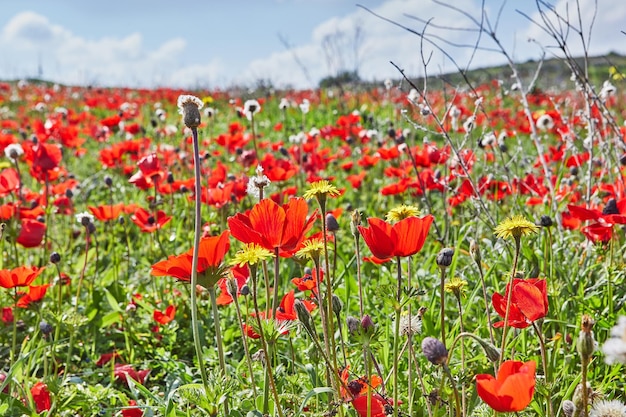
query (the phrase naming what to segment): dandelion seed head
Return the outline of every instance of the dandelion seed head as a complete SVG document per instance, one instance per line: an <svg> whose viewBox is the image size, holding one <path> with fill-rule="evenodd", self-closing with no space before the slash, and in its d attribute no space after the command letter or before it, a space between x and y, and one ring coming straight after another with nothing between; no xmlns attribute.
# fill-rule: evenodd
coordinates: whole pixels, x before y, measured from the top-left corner
<svg viewBox="0 0 626 417"><path fill-rule="evenodd" d="M594 402L594 403L589 413L589 417L626 417L626 405L618 400L602 400Z"/></svg>

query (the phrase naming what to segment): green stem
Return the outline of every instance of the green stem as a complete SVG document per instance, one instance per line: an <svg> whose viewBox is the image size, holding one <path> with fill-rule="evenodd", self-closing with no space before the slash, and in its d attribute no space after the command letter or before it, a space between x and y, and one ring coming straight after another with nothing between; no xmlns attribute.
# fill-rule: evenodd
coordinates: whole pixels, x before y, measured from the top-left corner
<svg viewBox="0 0 626 417"><path fill-rule="evenodd" d="M507 298L506 309L504 320L502 339L500 358L498 363L500 366L504 358L506 343L507 334L508 328L508 322L512 297L513 289L513 280L516 274L516 272L518 261L520 249L520 237L516 235L515 240L515 254L513 266L510 277L509 282L507 286L509 290Z"/></svg>
<svg viewBox="0 0 626 417"><path fill-rule="evenodd" d="M202 381L205 391L206 396L209 391L208 378L204 363L200 338L197 305L197 293L196 289L198 280L198 272L199 244L202 231L201 228L201 190L200 165L199 146L197 128L191 128L193 137L194 168L195 186L195 198L194 217L195 215L194 242L192 256L192 267L190 283L191 297L191 320L194 346Z"/></svg>
<svg viewBox="0 0 626 417"><path fill-rule="evenodd" d="M251 280L252 278L253 289L252 298L258 330L265 359L264 361L266 368L265 387L270 386L275 402L275 406L277 410L279 417L284 417L280 403L280 399L275 384L272 367L272 361L266 340L260 316L260 312L257 299L256 265L249 265ZM268 414L269 410L269 403L268 398L264 395L263 414Z"/></svg>
<svg viewBox="0 0 626 417"><path fill-rule="evenodd" d="M257 396L256 385L252 363L252 360L250 356L249 349L247 341L247 337L244 331L243 325L243 321L240 307L237 294L232 294L233 302L235 306L236 311L239 324L242 334L242 339L246 360L248 367L248 371L250 375L250 379L254 398L258 397Z"/></svg>
<svg viewBox="0 0 626 417"><path fill-rule="evenodd" d="M461 412L460 407L461 407L459 397L459 393L454 380L452 376L449 368L447 364L448 363L443 363L442 365L445 374L448 378L453 389L453 394L455 402L455 415L456 417L460 417L461 415L460 410Z"/></svg>
<svg viewBox="0 0 626 417"><path fill-rule="evenodd" d="M542 333L536 323L537 322L532 322L533 327L539 339L542 364L544 372L545 383L548 387L551 381L549 372L549 368L547 360L547 355L544 338ZM546 398L547 406L547 414L549 417L553 417L552 401L551 401L550 397Z"/></svg>
<svg viewBox="0 0 626 417"><path fill-rule="evenodd" d="M217 346L219 362L222 375L225 379L227 377L227 373L224 355L223 347L223 343L220 326L219 315L216 298L215 286L211 286L208 290L209 292L212 308L214 322L216 343ZM224 402L224 409L226 417L229 413L228 398L226 398Z"/></svg>
<svg viewBox="0 0 626 417"><path fill-rule="evenodd" d="M394 406L393 413L394 417L398 417L399 413L398 401L399 391L398 383L399 365L399 348L400 326L401 301L402 289L402 282L401 259L398 255L396 258L397 262L397 287L396 302L394 307L395 311L395 324L394 329L393 352L393 357L392 359L394 363L393 370L393 396Z"/></svg>
<svg viewBox="0 0 626 417"><path fill-rule="evenodd" d="M441 266L440 287L440 314L441 336L442 340L441 340L444 345L446 344L445 319L445 268Z"/></svg>

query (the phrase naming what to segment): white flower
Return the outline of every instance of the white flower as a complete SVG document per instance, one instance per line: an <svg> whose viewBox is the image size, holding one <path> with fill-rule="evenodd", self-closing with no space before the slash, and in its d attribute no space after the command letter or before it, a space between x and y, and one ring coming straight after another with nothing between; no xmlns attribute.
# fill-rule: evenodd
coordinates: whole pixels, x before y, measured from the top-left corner
<svg viewBox="0 0 626 417"><path fill-rule="evenodd" d="M474 128L475 124L475 116L469 116L463 124L463 128L466 133L470 133Z"/></svg>
<svg viewBox="0 0 626 417"><path fill-rule="evenodd" d="M552 129L554 126L554 121L552 117L548 114L543 114L537 119L536 123L536 127L539 129L544 131Z"/></svg>
<svg viewBox="0 0 626 417"><path fill-rule="evenodd" d="M302 103L299 106L303 114L307 114L309 112L310 108L310 103L308 99L303 99Z"/></svg>
<svg viewBox="0 0 626 417"><path fill-rule="evenodd" d="M286 98L282 98L279 104L279 109L281 110L285 110L290 107L290 103L289 102Z"/></svg>
<svg viewBox="0 0 626 417"><path fill-rule="evenodd" d="M250 178L247 185L247 194L255 198L260 198L260 190L268 186L271 182L267 176L263 174L263 169L261 165L258 165L256 169L256 175Z"/></svg>
<svg viewBox="0 0 626 417"><path fill-rule="evenodd" d="M261 110L261 108L260 104L257 100L251 99L253 100L247 100L244 104L243 112L246 117L250 120L251 120L253 116Z"/></svg>
<svg viewBox="0 0 626 417"><path fill-rule="evenodd" d="M216 109L215 109L212 107L206 107L204 111L204 115L209 118L212 118L216 113Z"/></svg>
<svg viewBox="0 0 626 417"><path fill-rule="evenodd" d="M84 226L86 226L89 224L94 222L95 218L91 213L87 212L83 212L81 213L77 213L75 216L77 222Z"/></svg>
<svg viewBox="0 0 626 417"><path fill-rule="evenodd" d="M616 93L617 89L609 80L605 80L607 81L604 81L603 86L599 94L600 98L605 99L610 96L614 95Z"/></svg>
<svg viewBox="0 0 626 417"><path fill-rule="evenodd" d="M626 364L626 316L620 316L616 325L611 330L611 337L606 341L602 347L602 350L605 355L605 362L609 364L619 363Z"/></svg>
<svg viewBox="0 0 626 417"><path fill-rule="evenodd" d="M390 90L391 89L393 85L393 81L390 79L385 79L384 84L386 90Z"/></svg>
<svg viewBox="0 0 626 417"><path fill-rule="evenodd" d="M14 144L11 144L7 145L4 151L7 158L16 161L19 157L20 156L24 154L24 151L20 144L12 143Z"/></svg>
<svg viewBox="0 0 626 417"><path fill-rule="evenodd" d="M600 400L594 402L592 407L589 413L589 417L626 417L626 405L620 401L616 400Z"/></svg>
<svg viewBox="0 0 626 417"><path fill-rule="evenodd" d="M413 104L416 105L418 105L419 94L417 90L414 88L412 88L407 96L407 100Z"/></svg>

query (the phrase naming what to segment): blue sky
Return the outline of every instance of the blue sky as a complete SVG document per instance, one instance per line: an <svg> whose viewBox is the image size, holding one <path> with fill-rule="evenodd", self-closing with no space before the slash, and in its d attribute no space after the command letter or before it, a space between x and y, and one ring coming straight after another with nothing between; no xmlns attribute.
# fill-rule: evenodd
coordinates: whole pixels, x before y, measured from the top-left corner
<svg viewBox="0 0 626 417"><path fill-rule="evenodd" d="M47 0L0 0L0 79L12 79L37 75L40 64L44 78L64 83L152 87L156 86L225 88L233 84L252 85L259 79L269 80L277 86L312 87L324 76L333 75L340 69L357 69L364 80L381 80L399 75L388 61L393 61L412 75L423 75L419 38L356 7L357 2L388 18L421 32L424 25L406 15L417 16L443 26L474 27L468 19L429 0L218 0L176 2L165 0L107 0L103 1ZM520 61L541 57L541 47L548 47L555 42L515 10L520 9L531 16L536 14L535 1L511 0L505 4L498 28L498 35L508 52ZM599 5L589 51L593 55L614 51L626 54L626 38L619 30L626 30L626 6L622 0L601 0ZM441 36L453 43L474 43L477 38L475 33L439 30L432 26L427 33ZM426 71L431 74L452 71L455 67L435 50ZM494 52L479 52L470 64L473 68L504 62L502 55ZM469 62L471 51L467 48L457 48L438 41L462 68ZM481 9L479 0L454 0L452 4L479 18ZM586 32L591 21L593 0L580 0ZM494 23L502 0L486 0L486 14ZM573 36L568 44L576 54L581 52L581 41ZM555 7L564 11L566 3L573 11L574 0L556 0ZM494 44L483 37L481 45L492 48ZM425 54L434 49L426 44ZM280 37L291 45L287 49ZM361 37L353 41L358 30Z"/></svg>

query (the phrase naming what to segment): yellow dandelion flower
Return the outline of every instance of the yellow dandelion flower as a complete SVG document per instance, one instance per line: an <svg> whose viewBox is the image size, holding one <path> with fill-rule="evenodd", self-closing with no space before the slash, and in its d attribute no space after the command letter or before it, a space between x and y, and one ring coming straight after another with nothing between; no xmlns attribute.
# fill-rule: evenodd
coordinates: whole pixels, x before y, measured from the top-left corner
<svg viewBox="0 0 626 417"><path fill-rule="evenodd" d="M495 228L494 233L498 238L503 238L514 237L515 239L538 232L539 228L538 226L519 215L515 215L503 221Z"/></svg>
<svg viewBox="0 0 626 417"><path fill-rule="evenodd" d="M468 285L467 281L461 279L457 277L453 277L447 282L444 287L446 292L452 293L458 298L464 292L464 288Z"/></svg>
<svg viewBox="0 0 626 417"><path fill-rule="evenodd" d="M387 222L397 222L406 218L411 217L418 217L422 214L420 209L415 206L411 205L402 205L392 209L387 213L386 218Z"/></svg>
<svg viewBox="0 0 626 417"><path fill-rule="evenodd" d="M322 180L311 183L309 189L304 193L303 197L308 200L314 198L327 197L325 196L335 197L340 194L339 190L327 180Z"/></svg>
<svg viewBox="0 0 626 417"><path fill-rule="evenodd" d="M317 258L318 260L323 253L324 255L324 244L323 239L315 238L305 241L302 248L296 252L296 256L300 258L308 258L315 261Z"/></svg>
<svg viewBox="0 0 626 417"><path fill-rule="evenodd" d="M245 244L242 250L238 251L230 262L231 265L237 265L241 267L246 264L251 265L255 265L263 261L275 256L272 252L265 248L255 243Z"/></svg>

